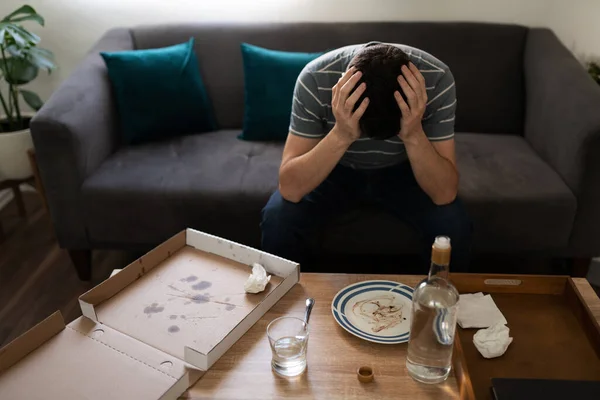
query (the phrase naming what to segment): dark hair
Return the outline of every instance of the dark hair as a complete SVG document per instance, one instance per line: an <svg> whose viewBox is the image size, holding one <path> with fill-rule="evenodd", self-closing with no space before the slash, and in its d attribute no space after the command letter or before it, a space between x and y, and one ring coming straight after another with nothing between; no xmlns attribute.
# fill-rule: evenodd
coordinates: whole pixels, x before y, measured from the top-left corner
<svg viewBox="0 0 600 400"><path fill-rule="evenodd" d="M347 68L353 67L362 72L362 77L355 87L359 86L361 82L366 82L366 90L356 104L355 109L359 106L364 98L368 97L370 101L368 108L360 120L360 126L362 133L371 138L378 139L386 139L398 134L400 129L401 113L393 94L397 89L405 100L405 96L396 78L401 74L401 67L410 61L408 55L396 46L385 44L375 44L363 48L356 54Z"/></svg>

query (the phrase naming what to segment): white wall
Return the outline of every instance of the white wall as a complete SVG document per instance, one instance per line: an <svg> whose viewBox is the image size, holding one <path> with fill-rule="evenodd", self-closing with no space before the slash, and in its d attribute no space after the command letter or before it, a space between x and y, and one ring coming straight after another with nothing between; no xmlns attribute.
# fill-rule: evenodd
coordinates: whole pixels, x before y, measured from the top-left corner
<svg viewBox="0 0 600 400"><path fill-rule="evenodd" d="M101 34L112 27L119 26L186 21L348 21L371 20L462 20L519 23L530 26L550 26L557 32L566 44L578 54L600 54L600 2L595 0L361 0L30 0L0 0L0 17L26 2L35 7L46 19L46 28L34 30L43 37L43 45L55 52L60 69L49 77L41 76L33 85L43 98L47 98L55 87L67 76Z"/></svg>
<svg viewBox="0 0 600 400"><path fill-rule="evenodd" d="M600 59L600 1L596 0L553 0L552 13L548 22L548 26L552 28L566 45L582 60L596 59Z"/></svg>

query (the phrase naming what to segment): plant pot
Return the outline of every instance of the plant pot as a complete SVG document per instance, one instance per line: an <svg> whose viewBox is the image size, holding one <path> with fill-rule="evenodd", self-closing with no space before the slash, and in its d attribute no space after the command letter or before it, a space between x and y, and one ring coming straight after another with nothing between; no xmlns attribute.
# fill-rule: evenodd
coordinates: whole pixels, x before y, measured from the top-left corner
<svg viewBox="0 0 600 400"><path fill-rule="evenodd" d="M0 181L5 180L15 180L28 178L33 175L27 152L28 150L33 148L33 144L31 134L29 128L12 132L0 132ZM33 114L26 113L22 113L23 117L33 118Z"/></svg>

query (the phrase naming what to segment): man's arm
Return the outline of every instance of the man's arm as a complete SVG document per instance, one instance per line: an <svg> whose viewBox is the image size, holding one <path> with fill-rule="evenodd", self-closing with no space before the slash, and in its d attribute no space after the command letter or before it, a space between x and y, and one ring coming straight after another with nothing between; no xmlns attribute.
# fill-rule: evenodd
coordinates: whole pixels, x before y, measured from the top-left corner
<svg viewBox="0 0 600 400"><path fill-rule="evenodd" d="M284 150L279 175L279 190L283 198L292 202L298 202L307 194L313 190L326 179L342 157L351 143L340 134L334 126L331 132L322 139L310 139L290 134L288 136Z"/></svg>
<svg viewBox="0 0 600 400"><path fill-rule="evenodd" d="M394 96L402 112L402 127L399 135L404 143L416 180L421 187L429 196L436 205L450 204L456 198L458 190L458 174L455 158L455 146L453 138L431 142L423 129L422 120L427 104L427 97L425 81L418 69L411 63L409 67L402 67L403 76L399 76L398 80L408 100L408 105L397 91ZM454 107L451 111L452 116L439 122L453 125L446 128L453 132Z"/></svg>
<svg viewBox="0 0 600 400"><path fill-rule="evenodd" d="M455 158L454 139L447 140L442 142L430 142L425 133L422 131L405 143L405 147L415 176L417 181L421 187L429 196L436 205L444 205L453 202L457 195L458 187L458 174L455 164Z"/></svg>
<svg viewBox="0 0 600 400"><path fill-rule="evenodd" d="M279 190L283 198L292 202L298 202L307 194L313 190L325 180L340 160L348 148L360 135L358 122L368 106L368 99L363 100L359 108L353 113L353 107L367 87L362 83L350 97L350 93L360 78L361 73L350 69L343 76L337 84L332 88L332 108L336 121L334 128L322 139L312 139L308 137L302 137L298 133L291 130L284 149L279 175ZM309 110L306 114L298 117L302 120L308 120L314 113Z"/></svg>

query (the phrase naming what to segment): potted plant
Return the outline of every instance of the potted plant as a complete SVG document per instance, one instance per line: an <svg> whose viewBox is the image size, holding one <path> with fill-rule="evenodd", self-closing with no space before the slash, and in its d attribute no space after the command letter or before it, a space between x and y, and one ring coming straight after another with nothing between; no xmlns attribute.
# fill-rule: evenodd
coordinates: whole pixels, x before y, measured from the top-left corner
<svg viewBox="0 0 600 400"><path fill-rule="evenodd" d="M32 172L28 161L27 150L33 148L29 127L29 123L34 114L22 111L20 100L23 100L32 109L36 111L42 107L43 103L37 94L21 87L36 78L40 69L50 72L54 69L53 54L48 50L37 47L41 39L23 27L21 23L28 21L44 25L44 19L31 6L25 5L0 20L0 181L8 179L24 179L31 176Z"/></svg>
<svg viewBox="0 0 600 400"><path fill-rule="evenodd" d="M588 72L593 79L599 84L600 84L600 63L594 62L593 61L588 63Z"/></svg>

